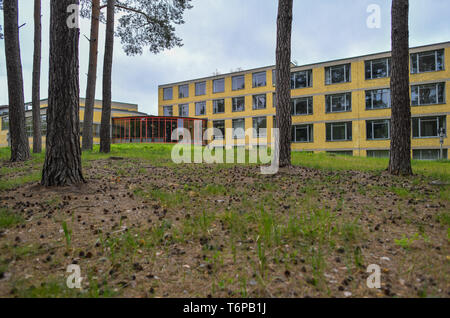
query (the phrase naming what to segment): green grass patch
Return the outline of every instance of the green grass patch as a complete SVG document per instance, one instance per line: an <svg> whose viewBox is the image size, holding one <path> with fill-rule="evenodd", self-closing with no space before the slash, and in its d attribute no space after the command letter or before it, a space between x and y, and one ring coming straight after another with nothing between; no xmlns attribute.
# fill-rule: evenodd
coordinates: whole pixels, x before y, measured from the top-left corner
<svg viewBox="0 0 450 318"><path fill-rule="evenodd" d="M25 222L24 218L20 215L16 213L12 212L8 209L4 208L0 208L0 229L4 229L13 227L14 226L19 224L23 224Z"/></svg>

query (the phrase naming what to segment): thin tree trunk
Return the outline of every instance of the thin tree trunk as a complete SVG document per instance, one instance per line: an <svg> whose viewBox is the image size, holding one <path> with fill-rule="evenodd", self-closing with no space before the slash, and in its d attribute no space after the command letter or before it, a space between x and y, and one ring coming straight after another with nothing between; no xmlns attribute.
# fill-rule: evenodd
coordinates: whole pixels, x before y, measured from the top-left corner
<svg viewBox="0 0 450 318"><path fill-rule="evenodd" d="M95 98L98 54L99 17L100 13L100 0L92 0L91 34L90 35L90 44L89 63L85 105L83 126L82 147L83 150L93 150L93 122Z"/></svg>
<svg viewBox="0 0 450 318"><path fill-rule="evenodd" d="M46 155L43 170L41 184L45 186L60 186L80 183L84 182L82 172L81 153L79 129L79 28L69 28L66 21L69 16L67 12L68 5L78 4L80 0L51 0L50 43L49 84L49 98L47 122Z"/></svg>
<svg viewBox="0 0 450 318"><path fill-rule="evenodd" d="M108 0L107 5L107 22L106 29L105 50L104 54L103 77L103 94L102 101L103 99L100 138L100 152L108 153L110 152L111 142L110 123L111 119L111 89L112 67L113 56L114 36L114 20L115 0Z"/></svg>
<svg viewBox="0 0 450 318"><path fill-rule="evenodd" d="M41 153L42 149L41 123L40 118L40 84L41 62L41 0L34 0L34 47L33 68L32 91L32 101L33 129L33 153Z"/></svg>
<svg viewBox="0 0 450 318"><path fill-rule="evenodd" d="M279 158L279 163L280 167L291 166L291 124L292 120L291 115L290 73L292 19L293 13L293 0L279 0L278 8L277 27L276 62L276 104L277 126L279 129L279 147L280 151Z"/></svg>
<svg viewBox="0 0 450 318"><path fill-rule="evenodd" d="M27 134L25 128L25 111L24 100L23 79L20 52L18 18L18 0L3 0L4 26L4 35L7 74L9 105L9 129L11 144L11 161L24 161L30 159L30 152Z"/></svg>
<svg viewBox="0 0 450 318"><path fill-rule="evenodd" d="M392 31L391 35L392 39L392 66L390 87L391 91L391 105L392 109L391 118L391 136L389 172L394 175L412 175L411 162L411 115L409 89L409 37L408 24L409 4L408 0L392 0Z"/></svg>

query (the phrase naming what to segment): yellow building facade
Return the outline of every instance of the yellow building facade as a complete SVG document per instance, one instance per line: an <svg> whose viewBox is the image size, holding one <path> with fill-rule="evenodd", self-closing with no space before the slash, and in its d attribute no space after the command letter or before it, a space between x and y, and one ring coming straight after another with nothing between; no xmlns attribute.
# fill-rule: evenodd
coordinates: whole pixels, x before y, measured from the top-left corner
<svg viewBox="0 0 450 318"><path fill-rule="evenodd" d="M111 109L111 117L145 116L146 114L138 111L138 105L134 104L117 102L112 102ZM94 106L93 129L94 143L100 143L100 129L102 105L102 101L96 99ZM6 112L0 115L1 118L0 123L0 147L8 146L9 144L8 137L9 139L9 119ZM41 129L43 142L43 146L45 146L46 127L46 115L48 104L48 100L41 100L40 107L41 105ZM26 111L25 115L26 119L26 129L30 145L32 145L32 116L31 103L26 104ZM82 135L85 99L80 99L80 127ZM4 107L1 109L8 109Z"/></svg>
<svg viewBox="0 0 450 318"><path fill-rule="evenodd" d="M302 66L292 66L291 70L292 124L292 147L293 151L332 152L358 156L387 157L390 145L390 52L374 54ZM270 140L270 130L274 127L276 111L274 103L275 83L274 65L261 68L162 85L158 89L159 93L158 110L160 116L176 116L208 119L208 128L215 127L224 132L227 144L231 141L238 145L255 145L258 141L263 144ZM450 89L450 42L435 44L410 49L410 71L412 127L412 157L418 159L437 159L439 155L441 127L444 134L444 155L446 159L450 142L446 132L449 122L450 106L446 96ZM238 132L238 128L253 128L258 135L260 128L267 128L267 133L261 133L262 138L252 134L244 136ZM227 128L232 128L232 136L227 135Z"/></svg>

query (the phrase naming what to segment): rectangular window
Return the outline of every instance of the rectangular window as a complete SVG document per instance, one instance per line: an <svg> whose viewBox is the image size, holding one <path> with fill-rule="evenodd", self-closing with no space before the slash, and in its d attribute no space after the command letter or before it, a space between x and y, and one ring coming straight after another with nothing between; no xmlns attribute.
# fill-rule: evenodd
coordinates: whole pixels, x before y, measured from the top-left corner
<svg viewBox="0 0 450 318"><path fill-rule="evenodd" d="M213 93L219 93L224 92L225 80L224 78L220 79L213 80Z"/></svg>
<svg viewBox="0 0 450 318"><path fill-rule="evenodd" d="M411 87L411 102L412 106L428 105L439 104L443 104L445 100L445 83L437 83L420 85L416 85Z"/></svg>
<svg viewBox="0 0 450 318"><path fill-rule="evenodd" d="M196 116L201 116L206 114L206 102L204 101L202 102L196 102L195 105Z"/></svg>
<svg viewBox="0 0 450 318"><path fill-rule="evenodd" d="M443 128L445 134L446 124L446 116L437 116L435 117L420 117L412 118L412 122L413 138L437 137L439 137L440 129Z"/></svg>
<svg viewBox="0 0 450 318"><path fill-rule="evenodd" d="M41 123L41 135L44 136L46 135L47 131L47 117L44 113L44 115L40 115Z"/></svg>
<svg viewBox="0 0 450 318"><path fill-rule="evenodd" d="M415 53L411 54L411 74L414 74L426 72L439 71L444 69L444 50L442 49L440 50L431 51L425 52Z"/></svg>
<svg viewBox="0 0 450 318"><path fill-rule="evenodd" d="M296 116L301 115L309 115L313 114L313 97L303 97L301 98L296 98L291 100L292 115Z"/></svg>
<svg viewBox="0 0 450 318"><path fill-rule="evenodd" d="M390 108L390 89L379 89L375 90L370 90L366 91L366 110L381 109L386 108Z"/></svg>
<svg viewBox="0 0 450 318"><path fill-rule="evenodd" d="M372 158L389 158L390 154L390 151L388 150L367 150L367 157Z"/></svg>
<svg viewBox="0 0 450 318"><path fill-rule="evenodd" d="M296 89L301 88L312 87L312 70L306 70L304 71L300 71L292 73L291 74L291 89Z"/></svg>
<svg viewBox="0 0 450 318"><path fill-rule="evenodd" d="M366 137L368 140L385 139L389 139L390 137L390 120L386 119L384 120L380 120L366 121Z"/></svg>
<svg viewBox="0 0 450 318"><path fill-rule="evenodd" d="M418 160L437 160L441 159L440 157L440 149L417 149L413 150L413 159ZM448 149L443 149L443 157L442 159L447 159L448 157Z"/></svg>
<svg viewBox="0 0 450 318"><path fill-rule="evenodd" d="M238 119L233 119L232 122L233 138L237 139L241 139L245 137L245 120L244 118L240 118Z"/></svg>
<svg viewBox="0 0 450 318"><path fill-rule="evenodd" d="M365 79L368 80L370 79L385 78L390 76L391 59L389 58L382 58L384 59L379 59L375 60L365 61Z"/></svg>
<svg viewBox="0 0 450 318"><path fill-rule="evenodd" d="M349 63L350 64L345 64L341 65L326 67L325 70L325 84L330 85L328 84L333 84L349 82L351 81L351 64Z"/></svg>
<svg viewBox="0 0 450 318"><path fill-rule="evenodd" d="M236 97L232 98L232 112L240 112L245 110L245 97L241 96L243 97Z"/></svg>
<svg viewBox="0 0 450 318"><path fill-rule="evenodd" d="M253 120L253 129L255 132L254 137L266 137L267 135L267 122L266 117L254 117Z"/></svg>
<svg viewBox="0 0 450 318"><path fill-rule="evenodd" d="M189 117L189 104L181 104L183 105L179 105L179 116L182 117Z"/></svg>
<svg viewBox="0 0 450 318"><path fill-rule="evenodd" d="M163 91L163 100L171 100L173 97L173 88L171 87L167 88L164 88Z"/></svg>
<svg viewBox="0 0 450 318"><path fill-rule="evenodd" d="M236 76L232 77L232 90L240 90L245 88L245 76L243 75L238 75L240 76Z"/></svg>
<svg viewBox="0 0 450 318"><path fill-rule="evenodd" d="M339 122L337 123L327 123L326 126L326 141L348 141L352 140L352 122Z"/></svg>
<svg viewBox="0 0 450 318"><path fill-rule="evenodd" d="M263 94L259 95L253 95L253 109L256 110L261 109L265 109L266 107L266 94Z"/></svg>
<svg viewBox="0 0 450 318"><path fill-rule="evenodd" d="M213 103L213 113L215 114L219 113L223 113L225 112L225 108L224 99L220 99L218 100L214 100Z"/></svg>
<svg viewBox="0 0 450 318"><path fill-rule="evenodd" d="M164 116L173 116L173 107L171 106L164 106L163 108L163 112Z"/></svg>
<svg viewBox="0 0 450 318"><path fill-rule="evenodd" d="M9 130L9 117L7 116L3 116L2 119L2 130Z"/></svg>
<svg viewBox="0 0 450 318"><path fill-rule="evenodd" d="M205 81L203 82L199 82L195 84L195 95L198 96L205 95L206 93L206 83Z"/></svg>
<svg viewBox="0 0 450 318"><path fill-rule="evenodd" d="M309 142L313 142L313 124L307 124L305 125L293 125L291 130L292 134L292 142L302 143Z"/></svg>
<svg viewBox="0 0 450 318"><path fill-rule="evenodd" d="M185 98L189 97L189 85L187 84L183 85L179 85L178 89L179 91L179 98Z"/></svg>
<svg viewBox="0 0 450 318"><path fill-rule="evenodd" d="M276 69L273 69L272 72L272 85L275 86L276 86Z"/></svg>
<svg viewBox="0 0 450 318"><path fill-rule="evenodd" d="M253 87L261 87L266 86L266 73L265 71L263 72L253 73Z"/></svg>
<svg viewBox="0 0 450 318"><path fill-rule="evenodd" d="M328 154L343 156L353 156L353 151L326 151L327 155Z"/></svg>
<svg viewBox="0 0 450 318"><path fill-rule="evenodd" d="M225 121L223 120L215 120L217 121L213 121L213 127L214 129L218 129L220 132L221 133L214 131L214 139L217 140L223 140L225 136Z"/></svg>
<svg viewBox="0 0 450 318"><path fill-rule="evenodd" d="M326 113L339 112L347 112L351 111L352 107L351 102L351 92L347 93L330 95L326 95Z"/></svg>

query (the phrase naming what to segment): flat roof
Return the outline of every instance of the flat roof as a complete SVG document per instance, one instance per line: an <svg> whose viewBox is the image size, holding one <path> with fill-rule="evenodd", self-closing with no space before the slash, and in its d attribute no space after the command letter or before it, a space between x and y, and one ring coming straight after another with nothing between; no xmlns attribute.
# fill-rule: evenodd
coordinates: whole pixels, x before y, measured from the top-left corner
<svg viewBox="0 0 450 318"><path fill-rule="evenodd" d="M244 74L251 72L261 71L264 70L276 68L276 64L267 66L250 69L227 73L205 77L182 81L165 84L158 85L158 88L168 87L170 86L193 82L220 78ZM373 53L357 56L345 58L331 60L327 61L314 63L295 66L292 66L292 69L297 70L301 70L301 69L327 65L328 64L333 64L341 62L364 59L370 57L386 55L391 53L391 51L385 51L383 52ZM450 41L446 41L448 42L443 42L425 45L413 47L410 48L410 51L422 51L420 50L426 48L428 49L450 47Z"/></svg>

